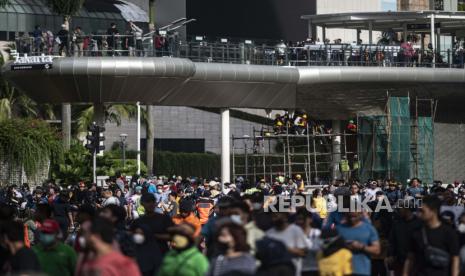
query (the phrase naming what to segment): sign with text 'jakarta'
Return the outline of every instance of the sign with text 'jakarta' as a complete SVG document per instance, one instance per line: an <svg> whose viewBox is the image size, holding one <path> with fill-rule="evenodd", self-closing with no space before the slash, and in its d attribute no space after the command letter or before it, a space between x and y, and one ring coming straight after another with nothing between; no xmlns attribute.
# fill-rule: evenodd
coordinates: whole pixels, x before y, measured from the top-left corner
<svg viewBox="0 0 465 276"><path fill-rule="evenodd" d="M15 71L16 70L34 70L51 69L53 64L53 56L17 56L14 61L11 65L11 70Z"/></svg>

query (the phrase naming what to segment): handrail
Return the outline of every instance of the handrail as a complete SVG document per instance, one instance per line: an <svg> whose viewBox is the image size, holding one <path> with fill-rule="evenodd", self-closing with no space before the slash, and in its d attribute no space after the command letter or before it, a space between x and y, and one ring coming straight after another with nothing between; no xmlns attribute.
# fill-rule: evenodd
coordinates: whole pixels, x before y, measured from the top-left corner
<svg viewBox="0 0 465 276"><path fill-rule="evenodd" d="M160 36L149 33L144 35L89 35L81 37L72 36L62 37L35 37L24 36L16 38L16 50L22 54L35 55L86 56L137 56L142 57L165 56L187 58L197 62L212 62L285 66L372 66L395 67L433 67L433 51L429 49L404 49L399 45L309 44L296 47L290 47L282 45L273 46L238 43L225 43L202 41L194 41L190 42L182 41L174 36ZM434 52L436 59L434 67L464 68L465 49Z"/></svg>

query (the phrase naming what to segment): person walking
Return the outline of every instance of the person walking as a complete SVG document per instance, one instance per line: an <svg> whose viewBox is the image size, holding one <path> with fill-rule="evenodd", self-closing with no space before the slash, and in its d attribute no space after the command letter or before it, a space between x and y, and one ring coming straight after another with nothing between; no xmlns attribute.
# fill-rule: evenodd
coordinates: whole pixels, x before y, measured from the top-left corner
<svg viewBox="0 0 465 276"><path fill-rule="evenodd" d="M76 263L76 254L72 247L65 244L58 239L58 235L60 231L60 226L57 221L49 219L44 221L39 229L39 243L32 248L36 254L43 272L47 275L52 276L70 276L74 274Z"/></svg>
<svg viewBox="0 0 465 276"><path fill-rule="evenodd" d="M158 273L158 276L203 276L207 273L209 264L207 258L197 249L194 238L195 228L191 225L187 223L182 223L169 229L171 236L171 242L173 249L169 251L163 260L161 267Z"/></svg>
<svg viewBox="0 0 465 276"><path fill-rule="evenodd" d="M420 218L424 223L422 227L414 232L410 240L407 260L405 261L403 275L407 276L410 275L440 276L444 275L459 276L459 243L457 233L451 227L446 224L441 222L439 215L441 200L436 196L425 196L422 201L422 206L420 209Z"/></svg>

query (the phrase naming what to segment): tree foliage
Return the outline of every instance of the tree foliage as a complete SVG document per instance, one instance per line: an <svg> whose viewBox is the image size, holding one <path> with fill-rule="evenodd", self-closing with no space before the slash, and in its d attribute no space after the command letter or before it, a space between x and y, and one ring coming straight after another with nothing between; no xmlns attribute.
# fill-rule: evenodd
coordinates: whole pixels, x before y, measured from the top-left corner
<svg viewBox="0 0 465 276"><path fill-rule="evenodd" d="M50 161L57 162L61 162L63 150L59 132L44 121L33 119L9 119L3 121L0 125L0 158L7 163L17 166L22 167L28 177L34 177L43 165Z"/></svg>
<svg viewBox="0 0 465 276"><path fill-rule="evenodd" d="M80 181L90 181L92 176L92 172L91 168L92 162L92 157L88 150L81 144L74 140L69 149L64 154L63 162L57 163L52 169L52 176L56 181L58 183L66 184L66 185L78 183Z"/></svg>
<svg viewBox="0 0 465 276"><path fill-rule="evenodd" d="M73 16L79 12L79 11L82 7L85 1L86 0L47 0L47 3L50 8L56 13L60 15L67 16Z"/></svg>
<svg viewBox="0 0 465 276"><path fill-rule="evenodd" d="M10 4L10 1L8 0L0 0L0 7L3 7Z"/></svg>

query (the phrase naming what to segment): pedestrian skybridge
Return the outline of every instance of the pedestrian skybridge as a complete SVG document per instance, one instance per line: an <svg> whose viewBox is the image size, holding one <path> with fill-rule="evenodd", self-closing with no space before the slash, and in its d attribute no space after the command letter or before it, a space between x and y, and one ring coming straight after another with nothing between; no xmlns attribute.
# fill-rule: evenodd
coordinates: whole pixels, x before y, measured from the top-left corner
<svg viewBox="0 0 465 276"><path fill-rule="evenodd" d="M322 119L345 119L361 112L365 114L376 114L384 111L388 96L406 96L439 100L436 121L460 121L464 114L462 104L465 99L465 70L453 68L385 67L303 66L293 67L214 63L197 63L187 59L146 57L81 57L77 58L55 58L51 69L33 70L12 70L11 64L5 64L2 73L19 89L25 92L39 103L131 103L140 102L144 104L218 108L305 109L311 116Z"/></svg>

